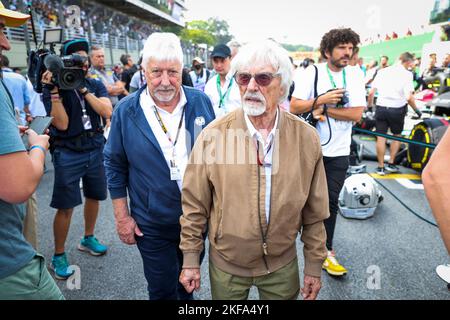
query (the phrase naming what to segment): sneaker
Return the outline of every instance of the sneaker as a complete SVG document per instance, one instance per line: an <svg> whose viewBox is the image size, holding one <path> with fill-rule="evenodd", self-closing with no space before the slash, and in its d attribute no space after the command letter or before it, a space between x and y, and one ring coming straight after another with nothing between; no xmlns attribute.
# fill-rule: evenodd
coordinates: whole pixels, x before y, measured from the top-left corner
<svg viewBox="0 0 450 320"><path fill-rule="evenodd" d="M328 251L328 255L326 259L323 264L322 268L327 271L328 274L335 276L342 276L346 274L347 270L341 265L339 263L335 257L334 253L330 251Z"/></svg>
<svg viewBox="0 0 450 320"><path fill-rule="evenodd" d="M382 176L386 175L385 168L383 167L377 167L376 171L376 175L377 174L381 176Z"/></svg>
<svg viewBox="0 0 450 320"><path fill-rule="evenodd" d="M398 173L400 171L398 167L396 165L392 164L388 164L385 168L385 170L391 173Z"/></svg>
<svg viewBox="0 0 450 320"><path fill-rule="evenodd" d="M62 255L58 256L54 256L52 257L51 268L54 272L55 276L56 279L63 280L67 280L70 276L74 274L74 270L72 270L69 266L69 265L66 254L65 253Z"/></svg>
<svg viewBox="0 0 450 320"><path fill-rule="evenodd" d="M78 248L80 251L87 252L94 256L99 256L105 254L107 251L107 246L106 246L102 244L93 236L88 236L90 237L85 237L81 240L79 246L78 244Z"/></svg>
<svg viewBox="0 0 450 320"><path fill-rule="evenodd" d="M450 284L450 264L446 264L448 265L439 265L436 269L436 271L439 277L443 280L449 284Z"/></svg>

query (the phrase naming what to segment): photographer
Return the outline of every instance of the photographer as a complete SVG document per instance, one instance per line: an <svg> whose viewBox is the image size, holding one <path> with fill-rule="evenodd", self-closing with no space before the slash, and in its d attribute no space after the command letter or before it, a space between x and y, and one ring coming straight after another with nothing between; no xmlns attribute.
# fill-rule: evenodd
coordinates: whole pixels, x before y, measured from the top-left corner
<svg viewBox="0 0 450 320"><path fill-rule="evenodd" d="M32 130L26 130L31 150L27 153L19 133L24 133L27 127L18 127L15 119L13 102L10 93L4 83L0 72L0 169L0 220L0 300L11 299L38 299L43 300L64 299L59 289L46 269L44 257L36 252L31 245L27 242L22 233L25 210L24 202L30 197L37 187L43 175L43 168L49 139L48 135L38 135ZM0 1L0 53L10 49L10 44L4 33L5 27L17 27L24 24L30 16L6 9Z"/></svg>
<svg viewBox="0 0 450 320"><path fill-rule="evenodd" d="M64 248L74 207L82 203L79 183L82 178L85 201L84 211L85 223L85 235L78 246L79 250L86 251L95 256L105 254L108 248L101 244L94 236L94 230L99 208L99 201L106 199L106 182L102 155L104 143L103 130L101 126L101 117L109 119L112 113L112 106L106 89L101 81L87 77L89 67L88 58L89 46L87 41L83 39L65 41L61 48L61 56L67 56L75 53L86 58L82 67L85 76L84 83L78 90L60 90L51 72L47 71L43 74L42 81L44 85L43 94L43 100L48 114L54 117L51 128L51 148L55 174L53 194L50 206L57 209L54 222L55 252L51 263L57 279L67 279L73 272L69 267Z"/></svg>
<svg viewBox="0 0 450 320"><path fill-rule="evenodd" d="M358 122L366 105L364 81L362 73L358 70L348 66L354 50L360 41L359 35L350 29L333 29L323 36L320 47L321 55L328 60L314 67L309 67L295 79L296 87L290 105L291 113L300 114L311 111L317 94L318 98L314 107L314 114L316 118L321 118L316 127L320 135L328 188L330 213L330 217L324 221L327 234L327 242L328 256L322 267L330 274L336 276L342 276L348 272L337 260L332 246L338 208L338 198L344 182L349 163L349 159L352 128L353 122Z"/></svg>

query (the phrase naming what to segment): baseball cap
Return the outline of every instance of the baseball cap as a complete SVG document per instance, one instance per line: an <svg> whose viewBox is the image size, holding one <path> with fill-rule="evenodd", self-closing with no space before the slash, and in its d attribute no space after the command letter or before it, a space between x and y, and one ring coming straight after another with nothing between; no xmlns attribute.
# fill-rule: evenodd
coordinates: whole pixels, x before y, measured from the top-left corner
<svg viewBox="0 0 450 320"><path fill-rule="evenodd" d="M193 63L195 61L199 63L200 64L204 64L204 62L200 57L196 57L193 59Z"/></svg>
<svg viewBox="0 0 450 320"><path fill-rule="evenodd" d="M0 17L4 18L5 20L5 25L8 27L17 27L23 25L30 17L29 15L18 12L12 10L6 9L5 8L1 1L0 2Z"/></svg>
<svg viewBox="0 0 450 320"><path fill-rule="evenodd" d="M89 44L87 40L82 38L78 39L67 40L62 44L61 49L61 55L70 55L74 53L82 50L86 52L87 53L89 53Z"/></svg>
<svg viewBox="0 0 450 320"><path fill-rule="evenodd" d="M211 54L212 59L213 58L217 57L226 58L231 56L231 51L229 47L227 45L223 44L218 44L220 45L215 46Z"/></svg>

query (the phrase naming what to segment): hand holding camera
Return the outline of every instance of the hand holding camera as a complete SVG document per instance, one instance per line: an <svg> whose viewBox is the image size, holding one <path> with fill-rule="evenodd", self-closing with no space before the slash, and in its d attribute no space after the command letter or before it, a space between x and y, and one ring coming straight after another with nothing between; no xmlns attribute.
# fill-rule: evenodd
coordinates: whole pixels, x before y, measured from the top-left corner
<svg viewBox="0 0 450 320"><path fill-rule="evenodd" d="M346 90L344 89L331 89L326 93L322 96L321 96L318 104L321 105L325 104L330 105L343 105L346 103L341 103L345 101L340 101L344 99Z"/></svg>
<svg viewBox="0 0 450 320"><path fill-rule="evenodd" d="M52 72L48 70L43 73L42 78L41 80L42 84L47 85L54 86L54 83L52 82L53 76Z"/></svg>

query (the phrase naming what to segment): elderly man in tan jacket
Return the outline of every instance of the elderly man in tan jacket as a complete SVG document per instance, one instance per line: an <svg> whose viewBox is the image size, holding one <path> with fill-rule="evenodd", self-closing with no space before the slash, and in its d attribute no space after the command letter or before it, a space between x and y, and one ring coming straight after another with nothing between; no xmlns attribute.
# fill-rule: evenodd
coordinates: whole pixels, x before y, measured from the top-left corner
<svg viewBox="0 0 450 320"><path fill-rule="evenodd" d="M300 285L296 245L296 239L299 233L304 244L304 286L301 290L304 299L311 300L316 298L321 287L321 266L327 255L325 244L326 236L323 221L329 216L327 186L319 138L315 129L296 117L281 110L278 105L286 99L292 80L291 64L286 51L270 40L245 46L233 60L232 71L240 89L243 107L212 123L201 133L196 142L185 173L182 192L183 215L180 219L182 229L180 247L184 255L183 267L179 280L189 293L200 288L200 273L199 256L204 247L203 233L208 226L210 247L209 256L209 265L212 299L247 299L249 290L253 285L257 287L261 299L297 299L300 291Z"/></svg>

